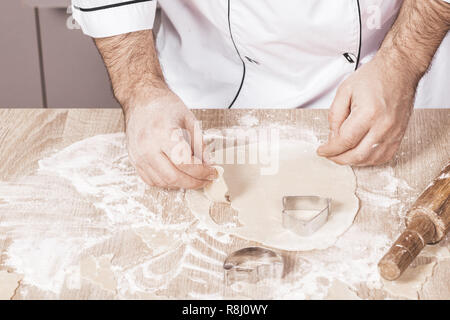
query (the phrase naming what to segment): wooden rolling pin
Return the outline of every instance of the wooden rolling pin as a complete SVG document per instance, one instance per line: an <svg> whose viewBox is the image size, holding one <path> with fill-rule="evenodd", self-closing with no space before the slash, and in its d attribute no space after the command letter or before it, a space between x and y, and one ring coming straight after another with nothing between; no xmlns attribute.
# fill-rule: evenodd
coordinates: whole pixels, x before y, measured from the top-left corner
<svg viewBox="0 0 450 320"><path fill-rule="evenodd" d="M382 277L387 280L395 280L402 274L426 245L437 243L443 239L446 234L450 229L450 163L448 163L441 173L425 190L419 197L406 215L406 229L400 236L387 253L381 260L378 265L379 271Z"/></svg>

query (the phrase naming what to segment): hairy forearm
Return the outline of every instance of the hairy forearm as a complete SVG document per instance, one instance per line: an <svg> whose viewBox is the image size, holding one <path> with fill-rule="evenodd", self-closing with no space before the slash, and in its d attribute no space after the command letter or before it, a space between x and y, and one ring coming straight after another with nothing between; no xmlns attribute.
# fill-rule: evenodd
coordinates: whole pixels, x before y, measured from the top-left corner
<svg viewBox="0 0 450 320"><path fill-rule="evenodd" d="M417 83L427 70L439 46L450 28L450 4L440 0L404 0L403 4L398 17L392 28L386 37L379 51L379 55L390 62L390 66L402 72L408 78Z"/></svg>
<svg viewBox="0 0 450 320"><path fill-rule="evenodd" d="M146 30L105 38L99 38L94 40L107 68L111 81L115 97L119 102L126 113L128 108L139 102L135 101L144 95L151 96L151 94L158 92L167 88L163 76L156 53L154 42L151 30Z"/></svg>

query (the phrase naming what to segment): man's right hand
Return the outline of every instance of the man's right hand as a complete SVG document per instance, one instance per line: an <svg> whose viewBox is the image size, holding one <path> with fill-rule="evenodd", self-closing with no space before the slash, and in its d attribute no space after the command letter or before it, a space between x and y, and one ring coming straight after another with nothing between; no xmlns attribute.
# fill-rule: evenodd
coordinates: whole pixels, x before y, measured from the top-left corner
<svg viewBox="0 0 450 320"><path fill-rule="evenodd" d="M127 141L130 160L143 180L150 185L165 188L175 189L179 188L196 189L203 187L217 176L216 170L204 162L202 151L203 150L202 133L198 122L193 114L175 94L167 88L158 89L154 88L146 92L152 92L151 96L137 94L133 95L132 104L124 108L125 112Z"/></svg>
<svg viewBox="0 0 450 320"><path fill-rule="evenodd" d="M217 174L216 170L205 163L202 152L203 148L202 133L194 115L184 104L166 85L158 60L153 39L152 29L104 38L96 38L95 42L102 56L110 76L115 96L121 105L125 114L127 140L130 159L141 177L147 184L164 188L177 188L197 189L203 187L210 181L215 179ZM184 138L182 133L184 129Z"/></svg>

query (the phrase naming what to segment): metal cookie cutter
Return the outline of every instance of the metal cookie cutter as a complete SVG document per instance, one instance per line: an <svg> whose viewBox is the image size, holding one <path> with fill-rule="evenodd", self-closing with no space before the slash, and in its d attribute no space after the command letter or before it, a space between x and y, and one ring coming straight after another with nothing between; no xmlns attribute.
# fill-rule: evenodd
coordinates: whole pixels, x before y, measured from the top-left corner
<svg viewBox="0 0 450 320"><path fill-rule="evenodd" d="M281 279L283 274L284 266L283 258L278 254L271 250L259 247L247 247L234 252L227 257L223 265L224 271L224 276L225 284L228 286L236 282L256 283L262 280L269 279Z"/></svg>
<svg viewBox="0 0 450 320"><path fill-rule="evenodd" d="M282 223L283 227L292 231L301 236L309 236L315 232L326 223L331 209L331 199L317 196L284 196L282 202L283 200Z"/></svg>

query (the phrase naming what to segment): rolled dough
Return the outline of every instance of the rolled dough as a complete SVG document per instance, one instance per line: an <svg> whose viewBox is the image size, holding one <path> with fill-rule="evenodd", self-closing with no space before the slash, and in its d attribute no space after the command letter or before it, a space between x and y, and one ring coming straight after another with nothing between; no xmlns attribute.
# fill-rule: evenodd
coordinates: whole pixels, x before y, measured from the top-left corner
<svg viewBox="0 0 450 320"><path fill-rule="evenodd" d="M200 220L206 228L234 235L241 238L257 242L270 247L292 251L303 251L330 247L352 224L359 208L359 201L355 194L356 184L356 178L350 166L340 166L316 155L316 146L307 142L286 140L279 143L279 171L273 175L260 175L261 164L224 164L224 178L227 185L232 207L238 211L239 227L229 227L216 224L209 214L210 207L213 203L202 190L190 190L186 192L186 199L189 207L194 216ZM327 223L311 236L303 237L283 228L281 216L282 208L282 198L286 195L315 195L332 198L331 212ZM265 150L261 152L270 152L274 150Z"/></svg>

